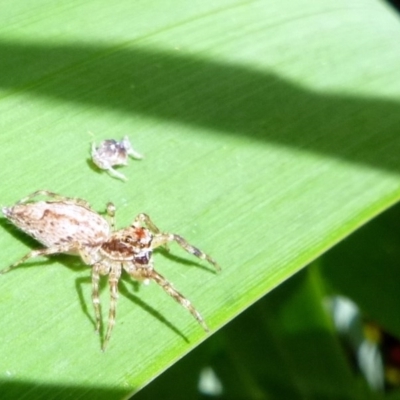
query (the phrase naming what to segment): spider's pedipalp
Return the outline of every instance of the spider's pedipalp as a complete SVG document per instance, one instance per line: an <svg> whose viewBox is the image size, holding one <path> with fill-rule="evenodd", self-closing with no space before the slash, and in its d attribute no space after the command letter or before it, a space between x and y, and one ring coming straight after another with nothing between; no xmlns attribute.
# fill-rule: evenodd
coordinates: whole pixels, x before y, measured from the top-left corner
<svg viewBox="0 0 400 400"><path fill-rule="evenodd" d="M158 228L147 214L143 213L139 214L138 214L135 219L133 225L135 226L139 224L143 224L154 234L160 234L161 232L159 228Z"/></svg>

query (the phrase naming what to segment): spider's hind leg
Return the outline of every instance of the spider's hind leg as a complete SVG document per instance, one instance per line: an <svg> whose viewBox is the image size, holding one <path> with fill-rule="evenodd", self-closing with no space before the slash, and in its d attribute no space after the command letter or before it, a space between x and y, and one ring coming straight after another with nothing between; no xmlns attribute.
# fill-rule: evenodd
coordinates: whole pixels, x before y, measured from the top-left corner
<svg viewBox="0 0 400 400"><path fill-rule="evenodd" d="M67 246L52 246L54 247L45 248L31 251L16 262L10 266L4 269L0 270L0 274L4 274L17 267L25 262L30 259L42 256L47 256L55 254L65 253L69 251L70 250L70 246L66 247Z"/></svg>
<svg viewBox="0 0 400 400"><path fill-rule="evenodd" d="M72 198L60 195L50 191L44 190L39 190L34 192L26 197L18 201L16 204L20 205L21 204L25 204L27 203L36 197L41 196L43 196L51 198L57 201L63 202L71 204L77 204L87 208L90 209L90 204L84 200L77 198Z"/></svg>

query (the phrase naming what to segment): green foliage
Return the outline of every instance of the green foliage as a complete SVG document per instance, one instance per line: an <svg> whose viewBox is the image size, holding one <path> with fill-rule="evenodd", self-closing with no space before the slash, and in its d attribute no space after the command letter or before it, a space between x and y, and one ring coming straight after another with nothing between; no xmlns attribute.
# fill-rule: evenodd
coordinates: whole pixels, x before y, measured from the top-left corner
<svg viewBox="0 0 400 400"><path fill-rule="evenodd" d="M102 0L55 2L43 0L5 1L0 6L0 101L2 205L9 205L39 188L86 199L100 212L110 200L117 205L117 225L126 226L138 212L147 212L163 230L177 232L216 258L224 270L219 276L172 245L170 253L156 253L156 267L195 304L214 332L370 219L398 201L400 195L399 80L398 21L381 2L369 0L359 7L344 1L222 1L162 2L158 0L109 2ZM122 398L138 390L207 338L191 316L154 285L138 288L126 277L121 284L116 326L107 353L101 353L99 339L91 332L94 328L90 292L90 271L71 256L61 256L31 262L0 279L0 388L3 398ZM353 394L353 378L336 343L324 357L335 367L337 381L349 386L329 391L326 369L307 364L296 387L284 383L296 377L297 365L305 356L292 347L295 363L281 355L281 369L269 368L268 379L294 393L311 393L312 376L319 374L317 393L344 397ZM146 156L143 161L132 161L122 172L130 179L126 184L94 169L89 159L90 131L97 141L129 135L135 148ZM327 319L315 303L323 294L312 278L303 277L305 284L298 294L311 309L309 318L292 332L291 341L307 342L309 337L325 344L335 339ZM3 220L0 238L4 268L38 245ZM277 321L286 317L274 292L252 317L279 342L289 334L277 324L260 318L258 314L275 313ZM236 383L237 390L263 395L265 387L254 381L253 370L247 370ZM226 340L231 349L244 333L234 325ZM261 349L264 357L283 348L270 343ZM104 281L102 295L105 320L109 294ZM258 348L236 349L251 356Z"/></svg>
<svg viewBox="0 0 400 400"><path fill-rule="evenodd" d="M259 301L212 337L167 371L152 384L135 396L135 400L144 400L156 398L162 395L163 399L210 398L199 392L199 379L206 368L212 368L221 384L221 393L215 399L280 399L284 398L333 399L397 399L399 391L392 391L385 396L378 390L371 390L362 376L356 357L356 349L351 349L345 335L338 335L327 315L327 302L331 294L345 296L358 304L366 321L372 322L393 336L400 338L398 312L400 306L397 287L400 280L400 270L398 266L400 258L400 206L397 205L366 225L300 272ZM180 380L179 388L175 383Z"/></svg>

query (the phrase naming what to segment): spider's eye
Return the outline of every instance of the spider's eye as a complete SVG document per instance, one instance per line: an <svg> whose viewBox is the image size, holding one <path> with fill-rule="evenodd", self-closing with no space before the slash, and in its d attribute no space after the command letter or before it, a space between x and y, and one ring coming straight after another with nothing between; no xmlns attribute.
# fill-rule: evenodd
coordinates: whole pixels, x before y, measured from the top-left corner
<svg viewBox="0 0 400 400"><path fill-rule="evenodd" d="M135 257L135 264L145 265L149 264L151 255L151 252L148 252Z"/></svg>

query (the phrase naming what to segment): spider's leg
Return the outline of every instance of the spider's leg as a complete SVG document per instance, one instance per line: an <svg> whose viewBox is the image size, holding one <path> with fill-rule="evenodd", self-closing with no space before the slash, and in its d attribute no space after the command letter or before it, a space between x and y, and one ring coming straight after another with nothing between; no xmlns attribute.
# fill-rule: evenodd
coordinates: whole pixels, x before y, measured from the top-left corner
<svg viewBox="0 0 400 400"><path fill-rule="evenodd" d="M164 277L154 270L152 270L148 277L153 280L164 289L164 291L179 303L190 312L193 316L203 328L207 332L209 332L209 329L203 318L200 313L196 310L189 300L185 297L173 287L171 283L167 280Z"/></svg>
<svg viewBox="0 0 400 400"><path fill-rule="evenodd" d="M55 200L67 202L73 204L78 204L85 207L90 209L90 204L84 200L72 198L60 195L50 191L44 190L38 190L17 202L16 204L24 204L28 202L36 197L41 196L46 196L55 199Z"/></svg>
<svg viewBox="0 0 400 400"><path fill-rule="evenodd" d="M182 237L176 234L168 233L161 233L154 236L153 243L153 247L155 248L159 246L165 245L167 243L174 241L186 251L191 254L203 260L207 261L215 267L217 271L222 270L215 260L207 254L201 250L195 247L189 243Z"/></svg>
<svg viewBox="0 0 400 400"><path fill-rule="evenodd" d="M42 256L46 256L54 254L65 253L69 251L72 247L73 246L68 246L62 245L64 246L55 246L31 251L15 263L10 266L9 267L2 270L0 270L0 274L4 274L17 267L26 261L32 258L34 258Z"/></svg>
<svg viewBox="0 0 400 400"><path fill-rule="evenodd" d="M101 264L97 263L93 265L92 270L92 301L94 308L96 323L96 333L99 333L101 322L101 311L100 307L99 286L100 274L100 270Z"/></svg>
<svg viewBox="0 0 400 400"><path fill-rule="evenodd" d="M115 324L116 312L116 305L118 297L118 283L121 273L121 266L117 265L112 267L109 276L110 300L108 323L107 331L104 342L102 348L103 351L105 351L111 336L112 330Z"/></svg>
<svg viewBox="0 0 400 400"><path fill-rule="evenodd" d="M38 196L45 196L53 198L60 200L64 198L64 197L55 193L45 190L39 190L32 193L26 197L17 202L17 204L23 204L28 202L34 198Z"/></svg>

